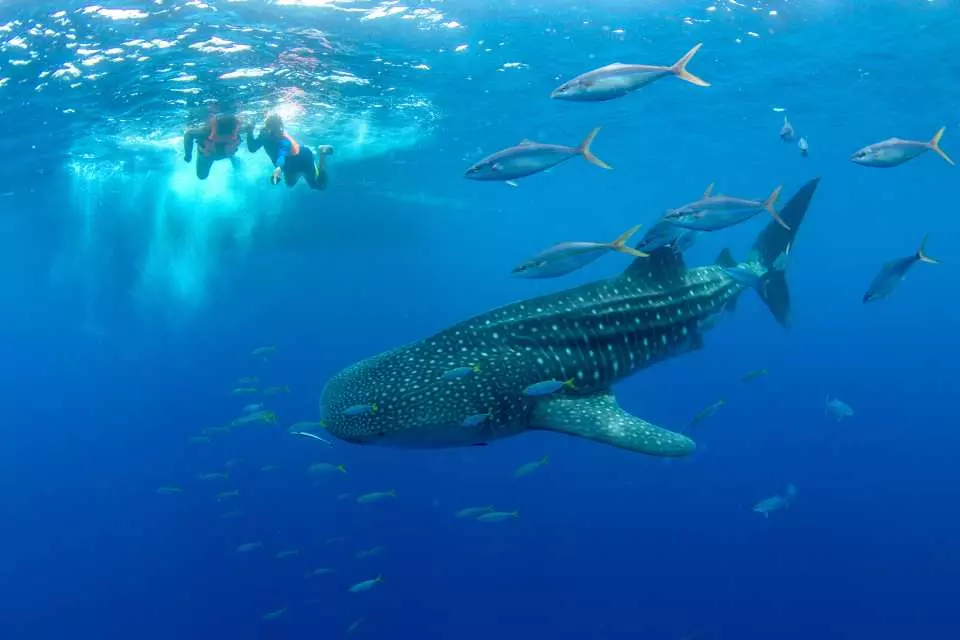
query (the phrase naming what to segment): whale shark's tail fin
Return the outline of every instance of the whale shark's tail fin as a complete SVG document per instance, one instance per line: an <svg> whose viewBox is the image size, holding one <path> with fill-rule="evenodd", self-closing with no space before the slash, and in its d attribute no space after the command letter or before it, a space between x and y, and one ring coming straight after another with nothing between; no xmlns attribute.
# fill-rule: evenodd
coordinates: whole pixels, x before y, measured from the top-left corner
<svg viewBox="0 0 960 640"><path fill-rule="evenodd" d="M770 271L765 281L765 286L758 290L762 299L781 326L789 327L791 320L790 298L785 269L781 268L792 250L794 240L807 211L810 202L819 184L819 177L804 185L779 212L788 229L775 221L769 223L758 236L751 251L751 260L756 260Z"/></svg>

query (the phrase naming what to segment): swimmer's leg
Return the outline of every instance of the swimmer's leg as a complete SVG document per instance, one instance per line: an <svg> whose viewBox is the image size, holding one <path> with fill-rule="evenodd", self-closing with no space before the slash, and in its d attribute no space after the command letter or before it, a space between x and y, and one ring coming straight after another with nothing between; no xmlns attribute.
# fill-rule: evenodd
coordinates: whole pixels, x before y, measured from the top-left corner
<svg viewBox="0 0 960 640"><path fill-rule="evenodd" d="M203 180L207 179L214 161L213 159L206 157L202 155L198 155L196 163L196 174L199 180Z"/></svg>
<svg viewBox="0 0 960 640"><path fill-rule="evenodd" d="M323 145L318 147L317 152L318 157L315 168L315 173L312 177L308 176L307 180L311 188L318 190L326 190L328 183L328 175L326 167L326 156L333 153L333 147L328 145Z"/></svg>
<svg viewBox="0 0 960 640"><path fill-rule="evenodd" d="M300 171L296 167L292 167L291 168L289 158L283 174L287 187L292 187L296 185L300 176Z"/></svg>

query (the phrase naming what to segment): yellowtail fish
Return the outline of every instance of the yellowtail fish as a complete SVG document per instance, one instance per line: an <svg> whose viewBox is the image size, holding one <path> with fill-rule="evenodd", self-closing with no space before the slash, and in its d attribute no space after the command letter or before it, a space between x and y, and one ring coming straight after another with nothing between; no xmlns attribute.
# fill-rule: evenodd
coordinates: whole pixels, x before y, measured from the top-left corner
<svg viewBox="0 0 960 640"><path fill-rule="evenodd" d="M318 577L332 574L336 572L334 568L321 567L308 572L305 575L305 577Z"/></svg>
<svg viewBox="0 0 960 640"><path fill-rule="evenodd" d="M275 412L261 410L250 413L238 418L231 422L231 426L234 427L257 423L275 424L279 423Z"/></svg>
<svg viewBox="0 0 960 640"><path fill-rule="evenodd" d="M266 621L270 621L278 619L285 615L288 610L288 606L280 609L273 611L267 613L262 616L262 620Z"/></svg>
<svg viewBox="0 0 960 640"><path fill-rule="evenodd" d="M497 522L501 522L512 519L519 519L519 511L508 512L492 511L491 512L483 514L477 517L477 521L494 523Z"/></svg>
<svg viewBox="0 0 960 640"><path fill-rule="evenodd" d="M357 503L363 504L367 504L379 502L389 498L396 498L397 495L394 489L386 492L375 492L369 493L359 496L356 500Z"/></svg>
<svg viewBox="0 0 960 640"><path fill-rule="evenodd" d="M221 500L231 498L239 497L240 495L239 490L234 490L230 491L227 491L219 493L214 497L218 500Z"/></svg>
<svg viewBox="0 0 960 640"><path fill-rule="evenodd" d="M667 66L613 63L580 75L556 88L549 96L553 99L581 102L593 102L606 101L622 97L630 93L647 86L664 77L672 76L701 87L709 87L708 83L687 71L687 66L703 44L699 43L674 64Z"/></svg>
<svg viewBox="0 0 960 640"><path fill-rule="evenodd" d="M769 371L765 368L761 368L747 373L741 378L742 382L749 382L764 376L768 375Z"/></svg>
<svg viewBox="0 0 960 640"><path fill-rule="evenodd" d="M727 400L722 399L707 407L694 416L689 426L696 426L704 420L714 415L718 410L718 409L724 405Z"/></svg>
<svg viewBox="0 0 960 640"><path fill-rule="evenodd" d="M249 553L260 549L264 546L261 541L246 543L238 546L236 550L239 553Z"/></svg>
<svg viewBox="0 0 960 640"><path fill-rule="evenodd" d="M480 507L473 507L462 509L455 514L456 517L462 519L475 519L481 515L487 513L494 511L494 507L491 505Z"/></svg>
<svg viewBox="0 0 960 640"><path fill-rule="evenodd" d="M789 231L789 227L776 210L776 206L782 187L775 188L768 198L762 201L723 195L711 195L713 185L710 185L701 199L678 208L669 211L663 216L664 221L686 229L709 232L725 229L741 223L752 218L762 212L766 212L785 229Z"/></svg>
<svg viewBox="0 0 960 640"><path fill-rule="evenodd" d="M235 382L239 386L247 386L259 384L259 380L258 376L249 376L240 378Z"/></svg>
<svg viewBox="0 0 960 640"><path fill-rule="evenodd" d="M263 409L263 402L258 403L252 403L244 406L242 410L243 413L253 413L259 411Z"/></svg>
<svg viewBox="0 0 960 640"><path fill-rule="evenodd" d="M540 143L525 139L516 145L497 152L481 160L469 168L464 175L467 179L482 181L504 181L509 182L547 170L573 157L580 156L592 164L608 170L612 168L592 153L591 146L601 127L596 127L587 136L580 145L576 147L553 144Z"/></svg>
<svg viewBox="0 0 960 640"><path fill-rule="evenodd" d="M352 586L347 590L352 593L358 593L367 591L384 581L383 576L377 576L376 578L363 581Z"/></svg>
<svg viewBox="0 0 960 640"><path fill-rule="evenodd" d="M852 162L865 166L880 168L889 168L897 166L915 158L929 150L933 151L952 166L956 163L942 150L939 143L947 127L941 127L929 142L906 140L891 138L865 147L855 152L850 158Z"/></svg>
<svg viewBox="0 0 960 640"><path fill-rule="evenodd" d="M918 263L939 264L939 261L926 255L925 250L928 236L924 236L920 246L914 254L887 262L881 269L871 284L862 301L866 303L884 298L891 294L899 285L913 266Z"/></svg>
<svg viewBox="0 0 960 640"><path fill-rule="evenodd" d="M156 493L160 495L171 495L178 494L182 492L182 488L178 486L162 486L156 490Z"/></svg>
<svg viewBox="0 0 960 640"><path fill-rule="evenodd" d="M755 504L752 510L763 515L768 518L770 513L783 509L789 506L797 494L797 489L795 485L789 484L783 494L779 494L762 500Z"/></svg>
<svg viewBox="0 0 960 640"><path fill-rule="evenodd" d="M549 462L549 455L545 455L539 460L524 464L515 470L515 477L520 477L528 475Z"/></svg>
<svg viewBox="0 0 960 640"><path fill-rule="evenodd" d="M284 550L279 552L275 554L275 558L279 560L286 559L292 557L298 556L301 552L297 549L292 549L290 550Z"/></svg>
<svg viewBox="0 0 960 640"><path fill-rule="evenodd" d="M635 258L645 258L649 255L626 245L627 241L640 229L641 224L633 227L611 242L566 242L555 245L514 267L512 274L518 277L532 279L552 278L567 275L593 262L610 251L619 252Z"/></svg>

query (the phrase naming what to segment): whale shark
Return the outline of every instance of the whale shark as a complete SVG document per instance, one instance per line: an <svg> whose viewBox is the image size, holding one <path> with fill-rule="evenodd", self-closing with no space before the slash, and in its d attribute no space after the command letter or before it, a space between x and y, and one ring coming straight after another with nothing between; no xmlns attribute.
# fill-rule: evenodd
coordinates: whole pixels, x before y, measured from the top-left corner
<svg viewBox="0 0 960 640"><path fill-rule="evenodd" d="M580 437L638 453L666 457L686 456L695 450L694 440L625 412L617 403L612 387L617 382L659 362L703 347L703 335L725 313L733 310L741 293L753 287L781 325L790 326L791 310L785 270L769 268L790 251L820 179L804 184L779 213L789 229L771 221L758 235L745 266L765 275L760 286L751 287L731 277L726 270L739 265L725 248L714 265L686 268L681 254L666 246L634 260L623 274L556 293L512 303L451 326L430 337L352 364L332 377L321 393L321 416L328 433L346 442L415 448L477 446L533 430L545 430ZM526 392L550 382L548 395L532 395Z"/></svg>

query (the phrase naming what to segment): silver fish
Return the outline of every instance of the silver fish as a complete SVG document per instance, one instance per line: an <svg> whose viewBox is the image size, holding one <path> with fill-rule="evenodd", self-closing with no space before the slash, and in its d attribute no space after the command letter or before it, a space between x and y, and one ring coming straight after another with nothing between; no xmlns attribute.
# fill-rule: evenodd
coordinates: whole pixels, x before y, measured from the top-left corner
<svg viewBox="0 0 960 640"><path fill-rule="evenodd" d="M781 129L779 135L780 139L785 142L789 142L793 140L795 135L795 132L793 127L788 120L787 116L784 116L784 121Z"/></svg>
<svg viewBox="0 0 960 640"><path fill-rule="evenodd" d="M680 227L701 231L715 231L727 228L743 222L763 211L767 212L785 229L790 230L775 208L781 190L778 186L765 201L746 199L723 195L711 195L712 184L700 200L667 212L662 219Z"/></svg>
<svg viewBox="0 0 960 640"><path fill-rule="evenodd" d="M825 415L834 419L839 422L845 418L853 416L854 412L852 408L838 398L831 399L827 394L824 407Z"/></svg>
<svg viewBox="0 0 960 640"><path fill-rule="evenodd" d="M850 158L852 162L865 166L880 168L891 168L904 163L928 151L932 150L950 164L955 165L953 161L941 148L939 144L946 127L941 127L929 142L915 141L892 138L867 146L855 152Z"/></svg>
<svg viewBox="0 0 960 640"><path fill-rule="evenodd" d="M593 154L590 147L601 127L596 126L587 136L579 146L575 147L534 142L530 140L523 140L518 145L496 152L473 165L465 173L465 178L481 181L511 181L537 173L553 167L575 156L583 156L588 162L605 169L612 168Z"/></svg>
<svg viewBox="0 0 960 640"><path fill-rule="evenodd" d="M624 245L639 229L640 224L628 230L610 243L586 242L570 242L558 244L538 254L531 259L522 263L513 269L513 275L525 278L551 278L566 275L591 263L609 251L615 251L634 257L648 257L648 254Z"/></svg>
<svg viewBox="0 0 960 640"><path fill-rule="evenodd" d="M887 297L902 281L911 268L919 262L930 264L939 264L939 261L930 257L925 254L925 246L928 239L925 235L917 252L912 255L887 262L874 279L868 290L863 297L863 303L869 302Z"/></svg>
<svg viewBox="0 0 960 640"><path fill-rule="evenodd" d="M549 96L554 99L585 102L598 102L619 98L644 87L666 76L674 76L698 86L706 87L710 84L685 70L687 65L703 44L699 43L672 66L660 66L614 63L580 75L556 88Z"/></svg>

